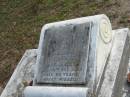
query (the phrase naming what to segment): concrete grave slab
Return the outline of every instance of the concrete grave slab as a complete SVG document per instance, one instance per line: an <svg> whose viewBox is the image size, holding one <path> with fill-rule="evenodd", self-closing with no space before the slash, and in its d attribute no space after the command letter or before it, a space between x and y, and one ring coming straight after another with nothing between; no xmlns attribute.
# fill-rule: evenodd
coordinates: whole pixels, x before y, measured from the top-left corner
<svg viewBox="0 0 130 97"><path fill-rule="evenodd" d="M124 78L125 75L127 71L129 56L130 48L129 41L130 43L129 39L130 37L128 36L129 32L130 34L129 29L125 28L127 29L122 29L114 30L115 35L112 48L108 62L107 66L105 70L105 71L104 75L103 73L104 79L102 79L102 83L101 88L102 89L98 88L99 90L99 96L97 97L122 97L123 95L124 80L126 80L126 78Z"/></svg>
<svg viewBox="0 0 130 97"><path fill-rule="evenodd" d="M0 97L22 97L22 94L24 89L27 85L28 81L32 81L34 77L34 72L36 61L37 54L37 50L36 49L32 49L30 50L26 50L25 54L23 56L17 66L17 67L14 72L6 86L2 93Z"/></svg>

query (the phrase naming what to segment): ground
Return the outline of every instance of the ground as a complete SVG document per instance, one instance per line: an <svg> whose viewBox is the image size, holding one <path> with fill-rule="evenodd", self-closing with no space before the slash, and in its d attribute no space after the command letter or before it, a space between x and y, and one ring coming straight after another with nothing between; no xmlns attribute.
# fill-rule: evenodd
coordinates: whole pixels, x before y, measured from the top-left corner
<svg viewBox="0 0 130 97"><path fill-rule="evenodd" d="M15 68L17 64L20 60L22 56L26 49L37 48L41 29L44 24L51 22L63 20L92 15L101 14L106 14L110 19L112 23L113 29L124 27L130 27L130 0L0 0L0 86L4 87L9 79Z"/></svg>

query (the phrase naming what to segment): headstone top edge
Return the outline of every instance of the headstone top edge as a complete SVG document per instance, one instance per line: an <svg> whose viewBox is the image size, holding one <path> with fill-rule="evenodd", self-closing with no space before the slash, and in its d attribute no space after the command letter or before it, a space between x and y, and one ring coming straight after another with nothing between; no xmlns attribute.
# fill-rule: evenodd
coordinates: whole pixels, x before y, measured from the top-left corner
<svg viewBox="0 0 130 97"><path fill-rule="evenodd" d="M109 19L105 14L102 14L98 15L90 16L78 18L66 20L54 22L52 23L48 23L44 25L43 26L41 32L44 32L45 30L50 28L54 26L60 27L61 25L74 24L79 24L88 22L92 22L95 23L100 22L100 20L104 18L105 19L111 24Z"/></svg>

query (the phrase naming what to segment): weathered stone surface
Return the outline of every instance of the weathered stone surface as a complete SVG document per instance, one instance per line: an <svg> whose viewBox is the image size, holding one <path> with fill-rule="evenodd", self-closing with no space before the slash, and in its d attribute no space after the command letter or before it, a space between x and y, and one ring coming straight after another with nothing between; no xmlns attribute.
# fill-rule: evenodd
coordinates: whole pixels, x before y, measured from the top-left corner
<svg viewBox="0 0 130 97"><path fill-rule="evenodd" d="M126 75L124 75L124 85L122 90L123 92L123 96L121 97L130 97L130 83L128 83L128 75L130 72L130 54L129 56L129 60L127 70ZM130 41L129 44L130 46ZM129 34L130 34L130 33L129 32ZM130 38L130 35L129 36Z"/></svg>
<svg viewBox="0 0 130 97"><path fill-rule="evenodd" d="M11 77L11 78L3 91L0 97L22 97L22 93L25 87L27 86L28 82L29 81L33 80L34 74L34 70L36 61L36 57L37 53L36 55L36 50L27 50L23 56L21 60L17 66L17 67L12 76Z"/></svg>
<svg viewBox="0 0 130 97"><path fill-rule="evenodd" d="M88 94L89 90L85 87L51 87L41 86L43 87L39 86L34 86L32 87L27 87L24 92L25 96L24 94L24 97L90 97L90 94Z"/></svg>
<svg viewBox="0 0 130 97"><path fill-rule="evenodd" d="M62 27L56 27L48 28L45 33L44 37L45 37L42 50L43 57L42 58L40 61L39 69L38 72L41 72L38 75L37 81L40 83L40 82L49 83L65 83L69 82L69 84L73 82L77 82L81 84L84 83L85 83L86 77L86 73L88 56L88 52L89 44L88 46L89 38L90 24L91 23L84 23L84 24L77 25L79 24L71 25L73 24L61 26Z"/></svg>
<svg viewBox="0 0 130 97"><path fill-rule="evenodd" d="M129 50L130 50L129 47L130 46L129 43L129 39L128 35L129 31L128 29L119 29L114 31L115 35L112 48L108 62L107 66L105 70L105 73L103 74L104 78L102 81L101 90L99 89L100 93L99 91L99 96L97 97L122 97L123 94L122 89L123 91L124 80L127 80L124 77L127 71L128 64Z"/></svg>
<svg viewBox="0 0 130 97"><path fill-rule="evenodd" d="M43 27L41 34L39 46L38 50L37 69L36 75L35 78L36 83L51 84L86 84L90 83L90 86L94 84L94 82L96 79L96 67L98 67L98 71L97 75L99 80L102 73L103 67L105 66L106 60L110 51L111 45L112 36L111 31L111 27L109 19L104 15L96 15L98 16L94 16L81 18L70 20L59 22L48 24ZM101 50L106 49L106 52Z"/></svg>

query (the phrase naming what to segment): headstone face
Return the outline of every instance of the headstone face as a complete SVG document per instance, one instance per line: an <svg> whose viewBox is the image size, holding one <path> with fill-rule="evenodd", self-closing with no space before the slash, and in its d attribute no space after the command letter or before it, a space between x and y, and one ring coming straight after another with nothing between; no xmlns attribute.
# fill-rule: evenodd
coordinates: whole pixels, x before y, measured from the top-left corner
<svg viewBox="0 0 130 97"><path fill-rule="evenodd" d="M87 84L93 85L96 79L96 75L101 75L101 73L96 74L97 72L95 71L102 71L103 68L107 59L108 55L110 51L110 43L112 38L110 21L109 20L105 15L96 15L98 16L93 16L75 19L60 22L52 23L45 25L42 30L40 40L38 51L38 55L36 71L35 80L37 84L60 84L71 85L69 84L78 85L84 84L84 85L88 86ZM100 50L105 49L107 48L106 52L101 53ZM102 58L101 62L98 60ZM95 68L100 67L98 70ZM100 53L101 57L99 55Z"/></svg>
<svg viewBox="0 0 130 97"><path fill-rule="evenodd" d="M61 83L66 84L64 83L70 84L81 83L79 84L85 83L86 79L87 62L88 56L88 50L89 46L88 42L89 42L90 23L85 23L83 24L70 25L66 25L59 27L53 27L46 30L44 34L44 41L42 50L43 57L40 62L43 64L39 69L39 76L38 81L43 83Z"/></svg>

